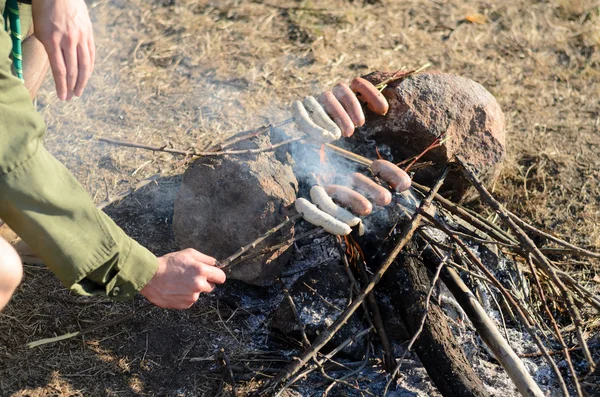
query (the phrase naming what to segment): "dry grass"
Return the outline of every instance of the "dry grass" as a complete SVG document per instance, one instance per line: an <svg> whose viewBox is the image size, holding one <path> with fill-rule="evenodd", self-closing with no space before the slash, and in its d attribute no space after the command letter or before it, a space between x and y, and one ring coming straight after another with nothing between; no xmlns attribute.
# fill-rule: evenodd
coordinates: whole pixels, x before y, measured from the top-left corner
<svg viewBox="0 0 600 397"><path fill-rule="evenodd" d="M480 2L407 0L367 3L336 0L325 2L276 1L100 0L92 4L98 52L95 74L82 100L60 104L48 81L37 102L49 126L47 147L70 168L97 201L159 171L167 175L179 174L185 164L169 155L109 147L97 143L94 137L103 136L154 144L172 143L175 147L205 146L243 129L286 118L285 107L294 98L321 91L337 82L372 70L417 67L429 61L436 70L463 75L483 84L499 101L507 117L509 159L495 190L508 207L565 239L592 249L600 249L600 33L600 5L597 1L575 0ZM206 372L210 365L180 361L186 350L190 356L208 356L214 343L234 351L243 349L244 341L220 336L230 334L229 309L211 299L187 312L156 311L134 321L80 339L31 352L24 349L25 342L91 324L129 309L131 304L114 304L71 296L62 289L47 270L31 267L13 302L0 318L0 394L22 396L71 395L211 395L220 376ZM597 262L581 262L581 277L593 278ZM465 16L479 13L487 17L484 25L465 22ZM145 242L161 254L171 246L155 240ZM130 230L143 240L144 232Z"/></svg>

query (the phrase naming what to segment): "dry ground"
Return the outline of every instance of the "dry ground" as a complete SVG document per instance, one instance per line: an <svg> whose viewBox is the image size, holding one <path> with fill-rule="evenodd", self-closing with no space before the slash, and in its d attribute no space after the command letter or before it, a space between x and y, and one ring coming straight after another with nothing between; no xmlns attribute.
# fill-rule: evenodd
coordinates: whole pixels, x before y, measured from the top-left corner
<svg viewBox="0 0 600 397"><path fill-rule="evenodd" d="M477 80L496 96L506 115L510 156L495 192L513 210L558 235L589 248L600 249L600 6L598 1L574 0L484 2L407 0L363 2L358 0L304 1L99 0L91 4L98 49L96 71L83 98L69 103L58 102L49 80L39 96L38 106L48 123L47 147L73 171L97 202L130 186L133 182L159 172L165 175L178 175L184 165L178 157L100 145L94 138L104 136L183 148L207 145L238 131L285 118L283 110L291 100L332 86L338 81L377 69L415 68L429 61L435 70L458 74ZM208 357L218 348L241 349L244 338L233 344L220 336L230 331L229 317L242 316L214 298L205 300L187 312L155 311L122 325L81 338L31 351L24 349L25 342L62 333L112 317L141 303L117 304L69 295L47 270L28 265L24 282L7 310L0 315L0 395L32 396L111 395L214 395L220 375L207 372L211 365L189 362L186 357ZM110 211L117 220L158 254L174 249L169 227L169 203L176 188L176 178L144 192L146 203L138 199ZM581 260L576 269L582 279L593 279L598 263ZM484 24L465 23L465 16L480 13L487 17Z"/></svg>

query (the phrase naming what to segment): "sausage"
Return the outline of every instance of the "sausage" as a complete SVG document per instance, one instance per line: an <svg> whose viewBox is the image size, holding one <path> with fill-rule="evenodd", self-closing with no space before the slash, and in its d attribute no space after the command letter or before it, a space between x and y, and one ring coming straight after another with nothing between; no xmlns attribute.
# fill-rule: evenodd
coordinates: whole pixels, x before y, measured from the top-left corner
<svg viewBox="0 0 600 397"><path fill-rule="evenodd" d="M350 88L345 84L340 82L333 87L332 92L342 105L356 127L360 127L364 125L365 121L365 117L361 105L356 96Z"/></svg>
<svg viewBox="0 0 600 397"><path fill-rule="evenodd" d="M312 201L318 208L350 226L355 226L360 223L360 219L345 209L340 207L334 203L323 187L315 185L310 189L310 196Z"/></svg>
<svg viewBox="0 0 600 397"><path fill-rule="evenodd" d="M302 102L296 100L292 105L293 112L295 121L301 131L307 134L311 138L319 142L324 143L332 141L336 139L330 132L319 126L313 122L308 113Z"/></svg>
<svg viewBox="0 0 600 397"><path fill-rule="evenodd" d="M331 234L344 236L350 234L351 230L350 226L317 208L317 207L304 198L298 198L295 203L295 207L298 213L302 214L303 218L308 222L316 226L321 226L326 231Z"/></svg>
<svg viewBox="0 0 600 397"><path fill-rule="evenodd" d="M390 192L385 188L381 186L372 180L368 177L362 174L358 173L352 173L351 175L352 187L357 191L373 201L376 205L384 206L390 204L392 200L392 196Z"/></svg>
<svg viewBox="0 0 600 397"><path fill-rule="evenodd" d="M387 101L380 91L370 82L360 77L355 77L352 81L350 86L352 91L360 95L360 98L366 103L368 108L375 113L381 115L386 115L389 109L389 105Z"/></svg>
<svg viewBox="0 0 600 397"><path fill-rule="evenodd" d="M375 175L380 177L390 184L391 187L397 192L401 192L407 190L411 185L411 180L407 173L391 162L384 160L374 160L371 165L371 170Z"/></svg>
<svg viewBox="0 0 600 397"><path fill-rule="evenodd" d="M327 113L339 127L344 137L350 137L354 132L355 128L352 120L339 101L332 92L326 91L321 94L319 101L323 106Z"/></svg>
<svg viewBox="0 0 600 397"><path fill-rule="evenodd" d="M341 130L336 124L327 114L319 102L312 96L308 96L303 99L303 104L309 115L316 124L329 132L338 140L341 136Z"/></svg>
<svg viewBox="0 0 600 397"><path fill-rule="evenodd" d="M351 209L353 213L361 216L365 216L371 213L372 209L372 205L369 200L359 193L347 187L339 185L330 185L325 187L325 190L329 196L340 204Z"/></svg>

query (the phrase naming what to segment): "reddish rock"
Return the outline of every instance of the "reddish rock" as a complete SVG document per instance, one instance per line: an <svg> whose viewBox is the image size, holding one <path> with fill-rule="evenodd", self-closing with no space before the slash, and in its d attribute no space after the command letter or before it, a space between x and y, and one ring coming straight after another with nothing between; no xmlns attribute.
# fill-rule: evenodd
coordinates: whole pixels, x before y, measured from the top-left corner
<svg viewBox="0 0 600 397"><path fill-rule="evenodd" d="M258 154L199 158L186 170L174 209L173 228L177 244L182 249L190 247L219 259L223 259L234 253L241 247L247 245L294 213L294 209L287 209L296 199L297 182L290 166L279 161L274 152L264 152ZM234 267L228 277L256 285L267 285L272 283L283 267L288 261L291 254L290 244L275 252L258 257ZM289 225L271 237L269 241L275 244L293 237L294 231L293 225ZM260 137L236 146L234 149L263 147L270 143L268 137Z"/></svg>
<svg viewBox="0 0 600 397"><path fill-rule="evenodd" d="M398 162L421 153L437 138L445 134L445 143L424 156L421 160L434 162L434 166L416 172L414 180L426 184L432 183L444 164L457 153L478 170L483 180L489 184L497 178L506 149L505 137L504 116L495 98L481 85L467 78L447 74L423 73L389 84L383 92L390 105L390 110L386 116L379 116L369 112L364 130L378 143L390 146L394 161ZM443 194L454 200L465 199L469 184L458 171L450 174L442 190ZM387 72L374 72L364 77L376 84L394 74Z"/></svg>

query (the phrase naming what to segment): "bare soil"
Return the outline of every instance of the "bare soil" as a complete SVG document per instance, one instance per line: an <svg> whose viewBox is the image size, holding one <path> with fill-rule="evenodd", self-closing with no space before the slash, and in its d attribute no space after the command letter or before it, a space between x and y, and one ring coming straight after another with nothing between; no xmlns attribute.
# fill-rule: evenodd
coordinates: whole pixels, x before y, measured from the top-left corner
<svg viewBox="0 0 600 397"><path fill-rule="evenodd" d="M547 230L574 243L597 251L600 247L600 4L591 0L568 0L483 2L406 0L402 1L283 1L99 0L89 4L95 27L98 52L95 72L83 98L67 103L58 101L49 78L36 102L48 125L47 148L67 166L98 202L152 175L162 173L162 180L107 210L121 226L159 255L175 249L171 230L172 204L186 160L166 154L111 147L97 142L97 137L109 137L156 145L203 148L240 131L289 117L285 110L291 100L332 87L336 82L375 70L413 69L430 61L434 70L461 75L481 83L496 97L506 115L509 157L494 191L509 208ZM32 350L25 348L27 342L80 329L112 318L142 304L142 300L118 304L69 294L45 268L27 265L24 282L0 318L0 396L134 396L157 395L213 396L221 385L221 370L212 358L222 347L234 361L246 351L249 312L235 309L216 297L205 297L188 311L154 310L127 322L86 336ZM594 286L599 281L597 260L552 258Z"/></svg>

